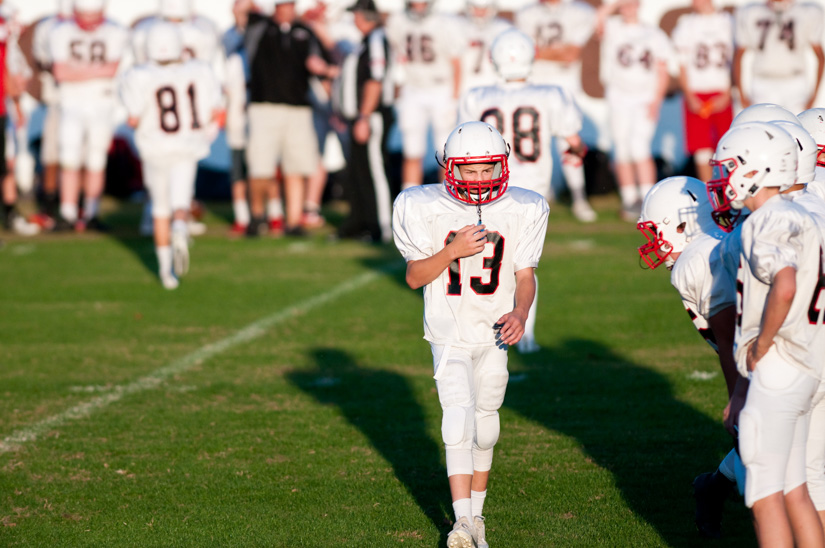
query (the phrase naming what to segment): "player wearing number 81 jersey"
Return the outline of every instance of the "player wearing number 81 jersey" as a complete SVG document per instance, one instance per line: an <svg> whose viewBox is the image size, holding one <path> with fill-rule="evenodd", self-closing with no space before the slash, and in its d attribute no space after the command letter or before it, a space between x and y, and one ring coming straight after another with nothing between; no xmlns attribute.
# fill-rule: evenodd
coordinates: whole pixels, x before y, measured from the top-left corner
<svg viewBox="0 0 825 548"><path fill-rule="evenodd" d="M179 284L172 272L173 261L175 276L182 276L188 269L189 255L188 251L187 214L193 195L198 160L207 156L222 117L220 85L209 64L197 60L181 61L182 45L179 31L170 23L158 22L148 30L147 53L148 63L134 67L124 74L120 88L120 95L129 115L129 124L135 128L135 140L143 165L144 181L153 202L154 235L159 265L159 275L165 288L174 289ZM170 217L174 217L170 238Z"/></svg>

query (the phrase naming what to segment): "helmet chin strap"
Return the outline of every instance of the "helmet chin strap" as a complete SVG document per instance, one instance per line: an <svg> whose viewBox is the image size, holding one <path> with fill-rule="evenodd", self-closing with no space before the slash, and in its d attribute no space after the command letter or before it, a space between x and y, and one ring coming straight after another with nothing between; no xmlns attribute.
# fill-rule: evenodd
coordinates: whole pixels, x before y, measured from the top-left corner
<svg viewBox="0 0 825 548"><path fill-rule="evenodd" d="M480 225L482 224L481 209L481 205L477 203L476 206L478 217L478 223L476 224Z"/></svg>

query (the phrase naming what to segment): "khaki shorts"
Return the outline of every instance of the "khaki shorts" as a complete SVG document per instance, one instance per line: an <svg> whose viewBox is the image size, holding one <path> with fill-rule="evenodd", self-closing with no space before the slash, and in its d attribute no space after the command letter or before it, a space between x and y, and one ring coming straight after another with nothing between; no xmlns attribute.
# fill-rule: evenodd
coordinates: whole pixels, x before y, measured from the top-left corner
<svg viewBox="0 0 825 548"><path fill-rule="evenodd" d="M300 175L309 176L317 170L320 161L317 141L313 124L311 107L261 103L251 103L248 108L249 134L246 156L250 178L266 178L273 177L279 164L284 175Z"/></svg>

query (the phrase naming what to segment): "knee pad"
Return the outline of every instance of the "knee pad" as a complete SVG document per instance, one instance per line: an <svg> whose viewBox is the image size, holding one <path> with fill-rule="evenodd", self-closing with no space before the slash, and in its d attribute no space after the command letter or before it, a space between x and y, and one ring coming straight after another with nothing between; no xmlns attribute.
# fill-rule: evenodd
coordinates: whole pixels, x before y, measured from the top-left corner
<svg viewBox="0 0 825 548"><path fill-rule="evenodd" d="M477 412L475 418L476 423L475 436L475 444L479 449L486 450L492 449L498 440L500 433L500 421L498 411L492 412Z"/></svg>
<svg viewBox="0 0 825 548"><path fill-rule="evenodd" d="M443 408L442 425L442 437L446 446L462 446L465 439L467 416L467 409L456 406Z"/></svg>

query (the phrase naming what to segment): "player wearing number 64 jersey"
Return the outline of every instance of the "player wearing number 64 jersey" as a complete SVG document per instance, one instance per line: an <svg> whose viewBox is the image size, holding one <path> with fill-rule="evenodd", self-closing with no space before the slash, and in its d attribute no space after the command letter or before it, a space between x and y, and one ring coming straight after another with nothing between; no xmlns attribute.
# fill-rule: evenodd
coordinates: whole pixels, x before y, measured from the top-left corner
<svg viewBox="0 0 825 548"><path fill-rule="evenodd" d="M198 160L207 156L223 117L220 83L209 65L199 60L182 61L182 41L178 30L171 24L159 21L148 30L147 51L149 62L132 68L124 74L120 86L120 95L129 115L129 124L135 128L135 141L142 160L144 181L153 202L154 236L159 265L159 276L165 288L174 289L178 284L177 278L187 272L189 260L187 222L187 214L193 195ZM174 217L170 238L170 217Z"/></svg>

